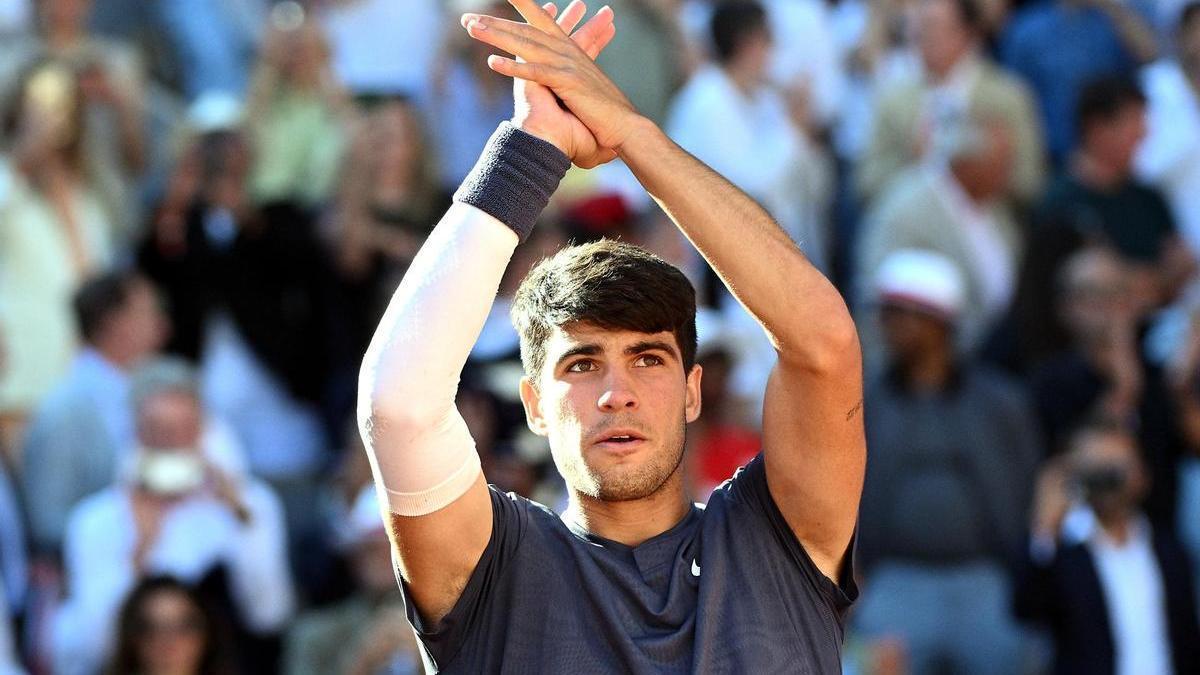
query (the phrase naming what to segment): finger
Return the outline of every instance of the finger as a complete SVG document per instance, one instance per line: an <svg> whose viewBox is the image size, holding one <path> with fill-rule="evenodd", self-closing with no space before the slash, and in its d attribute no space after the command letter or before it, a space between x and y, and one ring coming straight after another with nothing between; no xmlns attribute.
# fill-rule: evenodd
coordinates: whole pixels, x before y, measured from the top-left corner
<svg viewBox="0 0 1200 675"><path fill-rule="evenodd" d="M593 44L586 47L581 46L590 58L594 61L598 56L607 46L615 36L616 32L616 28L615 24L609 24L605 31Z"/></svg>
<svg viewBox="0 0 1200 675"><path fill-rule="evenodd" d="M587 8L582 0L573 0L566 8L557 21L559 28L566 34L570 35L582 19L586 14Z"/></svg>
<svg viewBox="0 0 1200 675"><path fill-rule="evenodd" d="M562 33L552 17L545 12L532 0L507 0L525 20L530 25L542 31L553 35Z"/></svg>
<svg viewBox="0 0 1200 675"><path fill-rule="evenodd" d="M487 61L489 68L500 74L520 80L523 80L548 87L552 87L557 83L556 70L542 64L522 62L498 55L490 55Z"/></svg>
<svg viewBox="0 0 1200 675"><path fill-rule="evenodd" d="M554 3L550 2L551 3L545 3L542 7L543 10L552 17L555 17L557 13L557 7Z"/></svg>
<svg viewBox="0 0 1200 675"><path fill-rule="evenodd" d="M604 6L593 17L580 28L572 34L572 38L584 51L588 51L591 46L599 43L613 25L614 14L610 7Z"/></svg>
<svg viewBox="0 0 1200 675"><path fill-rule="evenodd" d="M481 16L467 23L467 31L472 38L527 60L551 60L564 56L555 47L545 33L526 24L485 16Z"/></svg>

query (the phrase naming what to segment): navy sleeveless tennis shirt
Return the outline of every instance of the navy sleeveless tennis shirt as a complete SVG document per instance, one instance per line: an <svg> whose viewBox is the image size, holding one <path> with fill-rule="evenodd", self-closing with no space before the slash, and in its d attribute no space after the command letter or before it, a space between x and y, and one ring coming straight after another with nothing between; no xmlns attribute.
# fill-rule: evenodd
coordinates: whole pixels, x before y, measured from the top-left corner
<svg viewBox="0 0 1200 675"><path fill-rule="evenodd" d="M406 600L408 616L419 638L427 671L447 673L752 673L839 674L844 614L857 595L848 556L839 585L818 570L786 523L769 493L761 454L712 494L705 508L695 507L673 528L633 548L572 528L550 509L521 497L491 489L494 520L492 537L457 604L437 626L424 626L412 603Z"/></svg>

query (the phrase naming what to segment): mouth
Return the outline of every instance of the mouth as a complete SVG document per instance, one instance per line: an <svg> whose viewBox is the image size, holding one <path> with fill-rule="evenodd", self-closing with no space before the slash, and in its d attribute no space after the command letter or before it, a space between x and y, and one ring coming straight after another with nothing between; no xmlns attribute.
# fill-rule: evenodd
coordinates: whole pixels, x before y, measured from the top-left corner
<svg viewBox="0 0 1200 675"><path fill-rule="evenodd" d="M595 437L593 444L603 450L617 454L628 454L639 448L648 441L644 436L635 431L627 429L614 429L603 432Z"/></svg>

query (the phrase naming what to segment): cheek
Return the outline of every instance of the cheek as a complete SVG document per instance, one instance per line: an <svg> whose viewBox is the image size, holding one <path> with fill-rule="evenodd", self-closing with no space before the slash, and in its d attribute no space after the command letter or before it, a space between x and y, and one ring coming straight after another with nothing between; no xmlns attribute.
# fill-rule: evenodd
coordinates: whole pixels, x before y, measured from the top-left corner
<svg viewBox="0 0 1200 675"><path fill-rule="evenodd" d="M547 391L548 396L543 398L543 410L551 438L557 438L568 439L579 434L579 430L582 428L581 417L589 405L587 392L581 387L576 385L571 387L563 386Z"/></svg>

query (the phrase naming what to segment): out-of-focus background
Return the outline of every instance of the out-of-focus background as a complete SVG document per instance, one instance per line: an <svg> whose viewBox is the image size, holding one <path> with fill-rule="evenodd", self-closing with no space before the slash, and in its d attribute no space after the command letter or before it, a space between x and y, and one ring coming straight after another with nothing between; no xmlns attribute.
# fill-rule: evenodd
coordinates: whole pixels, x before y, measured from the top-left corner
<svg viewBox="0 0 1200 675"><path fill-rule="evenodd" d="M418 666L354 420L357 365L387 298L495 126L511 116L511 83L485 68L487 49L466 39L456 20L464 10L512 16L507 3L488 0L0 0L0 605L0 673L414 673ZM1197 579L1200 537L1200 5L1182 0L611 0L619 31L599 62L641 110L681 144L759 200L842 291L860 323L866 361L869 456L856 562L862 593L848 620L846 673L1200 673ZM637 242L683 268L699 289L704 414L688 431L688 477L699 500L759 450L761 397L774 354L758 328L619 163L569 174L534 237L519 249L466 371L457 397L492 483L557 507L565 494L544 442L525 431L516 385L521 372L507 306L525 270L564 243L606 236Z"/></svg>

